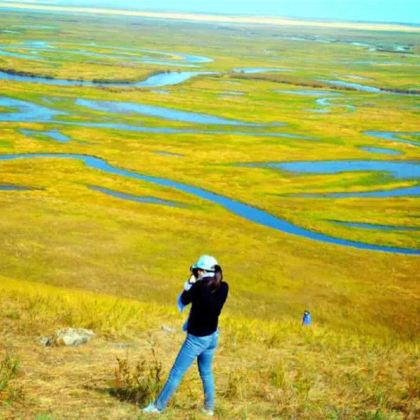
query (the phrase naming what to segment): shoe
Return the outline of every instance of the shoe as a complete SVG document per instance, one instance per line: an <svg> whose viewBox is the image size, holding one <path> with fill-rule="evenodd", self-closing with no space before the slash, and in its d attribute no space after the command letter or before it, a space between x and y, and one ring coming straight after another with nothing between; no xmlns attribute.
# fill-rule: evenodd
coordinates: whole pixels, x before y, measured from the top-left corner
<svg viewBox="0 0 420 420"><path fill-rule="evenodd" d="M150 403L148 406L142 409L142 412L146 414L158 414L162 412L156 407L154 403Z"/></svg>
<svg viewBox="0 0 420 420"><path fill-rule="evenodd" d="M209 409L204 408L200 411L202 411L202 413L208 416L214 416L214 411Z"/></svg>

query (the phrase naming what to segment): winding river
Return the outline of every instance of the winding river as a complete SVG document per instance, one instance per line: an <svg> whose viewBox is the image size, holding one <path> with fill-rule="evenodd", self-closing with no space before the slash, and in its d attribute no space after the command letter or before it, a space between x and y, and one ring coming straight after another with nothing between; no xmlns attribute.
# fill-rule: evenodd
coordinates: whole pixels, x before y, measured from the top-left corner
<svg viewBox="0 0 420 420"><path fill-rule="evenodd" d="M346 88L357 91L372 93L390 94L399 95L419 95L420 93L416 90L412 89L404 90L388 88L379 88L372 86L357 83L353 82L349 82L341 80L322 80L322 82L329 84L332 86Z"/></svg>
<svg viewBox="0 0 420 420"><path fill-rule="evenodd" d="M402 153L401 151L393 149L377 147L367 146L360 146L359 149L372 153L377 154L396 155L401 155Z"/></svg>
<svg viewBox="0 0 420 420"><path fill-rule="evenodd" d="M159 65L181 67L197 67L201 64L211 63L214 60L208 57L189 54L137 48L132 48L115 46L99 45L90 43L84 44L69 44L61 42L54 44L44 41L30 40L25 42L0 45L0 55L7 56L29 60L41 60L47 58L41 56L40 53L49 52L53 49L59 49L61 54L67 54L112 59L122 61ZM91 51L85 48L91 48L94 47L106 52ZM74 49L76 46L81 48ZM20 51L26 51L22 54Z"/></svg>
<svg viewBox="0 0 420 420"><path fill-rule="evenodd" d="M325 90L317 89L307 89L285 90L279 90L279 89L274 92L281 94L303 96L316 97L315 104L319 107L317 108L307 110L310 112L321 113L325 114L330 112L330 107L334 106L341 107L345 108L348 112L354 112L357 108L353 105L341 102L342 103L336 103L336 100L342 97L341 93Z"/></svg>
<svg viewBox="0 0 420 420"><path fill-rule="evenodd" d="M290 234L321 242L367 250L416 255L420 255L420 250L397 247L376 245L367 243L343 239L312 231L292 224L263 210L198 187L174 181L164 178L151 176L124 169L111 165L103 159L87 155L75 154L28 153L20 154L0 155L0 161L8 161L20 159L69 159L83 162L87 167L122 177L134 179L170 188L187 193L213 203L220 205L228 211L238 216L246 219L254 223Z"/></svg>
<svg viewBox="0 0 420 420"><path fill-rule="evenodd" d="M123 82L101 81L89 81L79 80L59 79L37 76L30 76L18 74L8 73L0 70L0 80L4 80L29 83L35 83L58 86L100 87L126 87L147 88L151 88L175 85L182 83L194 77L201 75L213 75L218 73L199 71L185 71L179 72L175 71L161 72L152 75L143 81Z"/></svg>
<svg viewBox="0 0 420 420"><path fill-rule="evenodd" d="M361 84L353 82L349 82L340 80L323 80L323 82L330 84L333 86L349 88L354 90L372 93L383 93L384 91L376 87Z"/></svg>
<svg viewBox="0 0 420 420"><path fill-rule="evenodd" d="M420 132L404 132L382 131L367 130L362 133L368 136L377 138L382 140L386 140L404 143L416 146L420 146L420 139L416 141L417 140L411 140L403 138L400 136L420 137Z"/></svg>
<svg viewBox="0 0 420 420"><path fill-rule="evenodd" d="M420 179L420 161L399 161L377 160L338 160L336 161L312 161L278 162L242 163L236 165L239 166L257 168L266 168L277 169L288 172L295 172L301 174L315 175L320 174L324 175L345 173L346 172L375 172L384 173L395 179L399 179L416 180ZM281 195L285 197L310 198L376 198L399 197L414 197L420 195L420 184L407 187L399 187L387 190L363 191L355 191L324 193L295 193Z"/></svg>
<svg viewBox="0 0 420 420"><path fill-rule="evenodd" d="M234 68L233 71L234 73L253 74L263 73L272 72L288 72L291 70L283 68L278 68L258 67L241 67L239 68Z"/></svg>
<svg viewBox="0 0 420 420"><path fill-rule="evenodd" d="M0 185L0 191L26 191L31 190L31 188L22 186L12 185Z"/></svg>
<svg viewBox="0 0 420 420"><path fill-rule="evenodd" d="M212 115L180 110L172 108L136 103L113 101L102 101L83 99L77 99L76 104L90 109L117 114L138 114L147 116L175 121L179 121L183 122L213 125L226 125L235 126L239 125L244 126L261 126L258 124L230 119L223 118Z"/></svg>
<svg viewBox="0 0 420 420"><path fill-rule="evenodd" d="M70 138L62 133L58 130L54 129L55 130L38 130L20 129L19 131L26 136L31 137L44 137L55 140L56 141L61 143L65 143L71 140L70 139Z"/></svg>
<svg viewBox="0 0 420 420"><path fill-rule="evenodd" d="M238 166L279 169L284 171L295 172L303 174L337 174L345 172L359 172L372 171L386 173L397 179L420 179L420 162L416 161L399 161L377 160L337 160L335 161L305 161L283 162L272 162L248 163L238 164Z"/></svg>
<svg viewBox="0 0 420 420"><path fill-rule="evenodd" d="M65 113L27 101L11 98L4 96L0 96L0 107L11 108L11 112L0 112L0 122L49 122L59 115L64 115Z"/></svg>
<svg viewBox="0 0 420 420"><path fill-rule="evenodd" d="M286 138L306 140L317 140L303 135L289 133L261 131L261 128L281 127L285 123L274 123L269 126L232 120L210 115L190 112L164 107L121 102L80 100L78 105L87 106L92 109L104 111L112 111L118 113L125 113L134 112L158 118L194 123L213 125L220 125L243 126L254 129L254 131L223 130L219 129L209 130L189 128L154 127L140 126L125 123L105 122L97 122L61 121L54 118L59 115L67 115L62 111L58 111L31 102L0 96L0 106L11 108L11 112L0 112L0 122L38 122L72 126L108 129L137 132L163 134L193 134L216 135L231 135ZM64 136L59 140L56 133L54 140L64 141ZM51 137L54 130L45 130Z"/></svg>

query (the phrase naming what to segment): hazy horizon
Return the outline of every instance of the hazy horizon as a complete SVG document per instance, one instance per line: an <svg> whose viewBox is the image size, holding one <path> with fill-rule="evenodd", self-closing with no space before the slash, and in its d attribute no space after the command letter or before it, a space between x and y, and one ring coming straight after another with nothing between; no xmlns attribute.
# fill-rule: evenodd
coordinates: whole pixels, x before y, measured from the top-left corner
<svg viewBox="0 0 420 420"><path fill-rule="evenodd" d="M211 2L199 2L192 0L177 0L176 2L168 0L91 0L87 1L77 0L21 0L13 3L26 4L91 7L96 7L135 10L137 11L180 12L259 16L286 17L300 19L313 19L387 23L397 23L420 24L420 2L413 0L398 1L392 0L354 0L350 1L336 0L261 0L257 3L250 0L232 0L228 2L220 0L215 0Z"/></svg>

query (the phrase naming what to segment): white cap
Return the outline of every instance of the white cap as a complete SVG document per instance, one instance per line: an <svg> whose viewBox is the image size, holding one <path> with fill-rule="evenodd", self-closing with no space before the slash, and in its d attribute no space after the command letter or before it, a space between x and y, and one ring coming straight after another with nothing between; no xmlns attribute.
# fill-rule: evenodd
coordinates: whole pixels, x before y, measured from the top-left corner
<svg viewBox="0 0 420 420"><path fill-rule="evenodd" d="M192 266L193 269L201 269L207 271L215 271L215 265L219 265L218 264L217 260L213 257L208 255L203 255L201 256L200 256L196 263L195 262Z"/></svg>

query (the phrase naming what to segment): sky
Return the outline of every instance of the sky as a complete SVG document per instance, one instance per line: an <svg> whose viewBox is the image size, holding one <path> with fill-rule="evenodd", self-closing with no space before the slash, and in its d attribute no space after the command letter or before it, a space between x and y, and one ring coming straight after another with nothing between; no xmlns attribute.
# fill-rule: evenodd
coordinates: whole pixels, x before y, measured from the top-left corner
<svg viewBox="0 0 420 420"><path fill-rule="evenodd" d="M420 24L420 0L278 0L22 0L15 3L24 3L94 7L119 8L134 10L157 11L190 12L241 15L279 16L283 17L354 21L413 23Z"/></svg>

